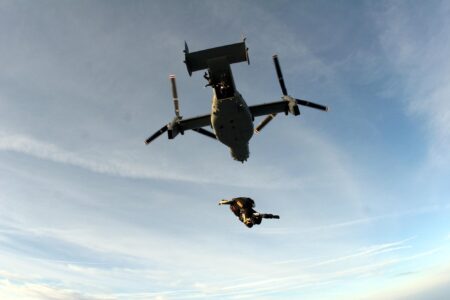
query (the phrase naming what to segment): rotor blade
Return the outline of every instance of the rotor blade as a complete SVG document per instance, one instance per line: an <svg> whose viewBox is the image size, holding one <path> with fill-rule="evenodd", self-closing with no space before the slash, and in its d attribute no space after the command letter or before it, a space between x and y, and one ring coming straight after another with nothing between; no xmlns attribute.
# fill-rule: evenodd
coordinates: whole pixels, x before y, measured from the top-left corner
<svg viewBox="0 0 450 300"><path fill-rule="evenodd" d="M214 139L217 140L216 135L213 133L209 131L202 128L193 128L195 129L191 129L199 133Z"/></svg>
<svg viewBox="0 0 450 300"><path fill-rule="evenodd" d="M304 100L299 99L295 99L297 103L297 104L313 108L318 109L324 111L328 111L328 108L329 107L318 104Z"/></svg>
<svg viewBox="0 0 450 300"><path fill-rule="evenodd" d="M166 125L163 127L151 136L145 141L145 144L149 144L151 142L155 139L159 137L162 134L168 130L168 126Z"/></svg>
<svg viewBox="0 0 450 300"><path fill-rule="evenodd" d="M180 117L180 113L179 104L177 93L176 82L175 75L171 75L169 76L171 83L173 100L174 104L175 114L178 118Z"/></svg>
<svg viewBox="0 0 450 300"><path fill-rule="evenodd" d="M259 133L272 119L276 116L276 113L272 114L271 114L266 117L254 130L255 133Z"/></svg>
<svg viewBox="0 0 450 300"><path fill-rule="evenodd" d="M278 57L277 55L273 55L273 60L275 65L276 71L280 85L283 95L287 95L288 94L287 91L284 81L282 72L280 66L279 62Z"/></svg>

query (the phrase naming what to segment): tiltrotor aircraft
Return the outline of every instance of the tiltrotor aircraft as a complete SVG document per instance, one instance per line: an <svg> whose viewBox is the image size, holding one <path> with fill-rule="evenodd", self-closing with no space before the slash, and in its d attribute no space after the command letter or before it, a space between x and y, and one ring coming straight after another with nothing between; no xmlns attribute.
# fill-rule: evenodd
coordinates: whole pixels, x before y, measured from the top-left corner
<svg viewBox="0 0 450 300"><path fill-rule="evenodd" d="M254 132L258 133L279 113L284 112L286 115L290 113L296 116L300 114L299 105L306 106L324 111L328 110L326 106L291 97L287 92L277 55L272 56L282 92L281 101L248 106L236 88L230 65L234 63L249 61L248 52L244 38L242 42L194 52L190 52L185 42L185 63L190 76L196 71L208 69L203 76L209 83L205 86L209 86L213 89L212 106L211 113L193 118L183 119L180 112L175 78L174 74L170 76L175 113L175 118L169 123L148 138L144 143L148 144L167 131L169 140L175 138L179 133L183 134L187 130L193 130L206 136L218 140L230 148L231 155L235 160L243 162L249 158L249 142ZM267 116L255 129L253 122L257 116ZM208 126L212 128L213 132L202 128Z"/></svg>

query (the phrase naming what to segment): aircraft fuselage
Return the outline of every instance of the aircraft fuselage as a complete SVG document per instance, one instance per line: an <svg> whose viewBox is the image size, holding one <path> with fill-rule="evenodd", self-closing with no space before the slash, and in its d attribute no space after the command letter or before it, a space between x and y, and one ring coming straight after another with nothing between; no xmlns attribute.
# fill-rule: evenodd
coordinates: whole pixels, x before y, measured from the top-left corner
<svg viewBox="0 0 450 300"><path fill-rule="evenodd" d="M232 97L219 99L214 92L212 103L211 124L218 140L230 148L231 154L234 159L242 162L246 161L249 156L249 143L254 131L252 115L246 103L240 93L235 90L234 96Z"/></svg>

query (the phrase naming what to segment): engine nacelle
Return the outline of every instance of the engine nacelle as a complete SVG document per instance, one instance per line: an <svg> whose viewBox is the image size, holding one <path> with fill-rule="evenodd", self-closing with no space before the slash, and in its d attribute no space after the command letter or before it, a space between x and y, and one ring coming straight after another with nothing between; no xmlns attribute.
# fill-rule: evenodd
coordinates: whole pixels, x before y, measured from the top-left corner
<svg viewBox="0 0 450 300"><path fill-rule="evenodd" d="M181 126L180 123L181 118L175 117L173 121L172 122L168 124L168 138L170 139L174 139L179 133L184 134L184 131Z"/></svg>
<svg viewBox="0 0 450 300"><path fill-rule="evenodd" d="M300 115L300 111L297 103L295 98L294 98L290 96L286 95L287 96L283 96L283 99L288 102L288 112L294 115L295 116Z"/></svg>

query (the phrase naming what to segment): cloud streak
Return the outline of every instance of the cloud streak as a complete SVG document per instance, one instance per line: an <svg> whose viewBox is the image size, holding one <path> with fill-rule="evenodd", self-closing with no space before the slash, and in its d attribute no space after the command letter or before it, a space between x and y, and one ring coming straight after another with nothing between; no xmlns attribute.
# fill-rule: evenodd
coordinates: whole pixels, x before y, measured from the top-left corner
<svg viewBox="0 0 450 300"><path fill-rule="evenodd" d="M210 184L229 185L239 187L270 189L300 189L306 185L313 186L318 183L315 178L319 175L305 177L301 174L294 176L287 176L285 171L262 164L256 161L236 174L236 168L241 166L230 165L222 161L231 158L226 157L216 163L213 173L210 165L205 163L203 159L195 158L191 162L185 161L181 164L176 163L166 155L162 154L162 159L153 159L138 163L137 155L145 153L142 151L128 151L124 148L112 152L105 149L98 148L94 150L71 151L52 143L42 141L28 135L2 132L0 134L0 150L25 154L33 157L82 168L96 173L117 176L139 179L171 180L202 184ZM307 131L303 135L303 140L308 142L310 149L314 148L318 156L316 163L331 166L335 175L328 173L329 177L339 178L338 182L333 181L350 200L358 202L358 184L352 176L351 165L344 165L340 162L345 156L332 145L326 143L323 139L316 137L316 133ZM193 172L194 169L202 169L209 172L208 175L201 175L201 172ZM220 169L220 174L214 171ZM214 160L219 160L215 157L210 158Z"/></svg>
<svg viewBox="0 0 450 300"><path fill-rule="evenodd" d="M380 34L380 41L388 59L399 75L405 82L404 98L409 111L414 118L419 117L425 120L426 129L430 137L429 162L435 167L449 166L450 160L450 142L450 105L448 99L450 95L450 88L448 84L450 80L450 64L446 58L450 48L449 44L450 22L443 15L450 10L447 2L443 1L432 2L426 9L434 11L432 16L427 14L422 15L418 14L419 7L411 6L404 3L385 3L387 9L380 14L375 15L376 20L379 20Z"/></svg>
<svg viewBox="0 0 450 300"><path fill-rule="evenodd" d="M187 173L183 170L171 168L166 168L161 165L159 166L147 167L140 164L133 163L123 159L123 157L105 156L98 153L92 153L84 154L68 151L54 144L43 142L25 135L10 134L0 133L0 150L7 151L12 151L55 162L83 168L96 173L132 178L136 178L184 181L198 184L207 183L223 183L223 181L218 181L217 178L209 176L196 176L191 172ZM250 181L250 186L257 187L261 187L256 180L252 184ZM241 180L237 185L248 186L249 184ZM267 181L268 179L259 181Z"/></svg>

